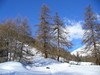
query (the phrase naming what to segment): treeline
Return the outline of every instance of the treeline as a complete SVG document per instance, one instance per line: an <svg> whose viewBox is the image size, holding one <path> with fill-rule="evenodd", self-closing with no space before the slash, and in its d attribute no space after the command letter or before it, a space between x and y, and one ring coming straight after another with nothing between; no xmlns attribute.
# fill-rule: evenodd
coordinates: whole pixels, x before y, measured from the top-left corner
<svg viewBox="0 0 100 75"><path fill-rule="evenodd" d="M28 45L32 45L34 42L34 38L33 40L32 36L28 22L29 21L25 18L26 19L16 18L16 20L11 19L7 19L7 20L0 24L0 62L9 61L22 61L26 60L26 57L24 57L30 54L32 54L28 48L25 49L25 44Z"/></svg>

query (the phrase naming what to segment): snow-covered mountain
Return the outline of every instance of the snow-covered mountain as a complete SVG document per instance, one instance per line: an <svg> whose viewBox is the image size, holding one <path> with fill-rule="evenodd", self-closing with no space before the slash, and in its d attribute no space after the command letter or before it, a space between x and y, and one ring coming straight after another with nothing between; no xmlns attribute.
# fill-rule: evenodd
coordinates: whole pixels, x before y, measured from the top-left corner
<svg viewBox="0 0 100 75"><path fill-rule="evenodd" d="M71 52L71 54L77 56L77 54L80 56L91 56L94 48L93 49L93 45L90 46L90 50L86 50L85 48L86 46L85 45ZM100 46L99 43L98 45L97 43L97 50ZM100 52L100 48L99 51L97 52Z"/></svg>
<svg viewBox="0 0 100 75"><path fill-rule="evenodd" d="M82 56L91 56L92 52L93 51L88 51L84 49L86 47L84 46L81 47L71 52L71 54L77 56L77 55Z"/></svg>

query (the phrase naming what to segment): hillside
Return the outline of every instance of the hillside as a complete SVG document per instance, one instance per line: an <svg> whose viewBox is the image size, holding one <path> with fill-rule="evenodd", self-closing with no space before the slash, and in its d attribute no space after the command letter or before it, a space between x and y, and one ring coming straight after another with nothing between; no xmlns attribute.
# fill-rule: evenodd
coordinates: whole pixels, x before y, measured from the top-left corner
<svg viewBox="0 0 100 75"><path fill-rule="evenodd" d="M91 53L93 52L89 51L88 51L84 49L86 47L84 46L81 47L71 52L71 54L77 56L77 54L80 56L91 56Z"/></svg>

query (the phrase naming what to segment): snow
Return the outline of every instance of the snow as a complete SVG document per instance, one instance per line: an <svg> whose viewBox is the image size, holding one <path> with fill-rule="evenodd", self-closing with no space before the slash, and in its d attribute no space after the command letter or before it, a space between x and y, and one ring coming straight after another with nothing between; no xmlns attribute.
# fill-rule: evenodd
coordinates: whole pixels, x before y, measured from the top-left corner
<svg viewBox="0 0 100 75"><path fill-rule="evenodd" d="M33 58L33 65L39 67L40 66L44 66L54 63L60 63L58 61L48 58L45 59L44 57L36 56Z"/></svg>
<svg viewBox="0 0 100 75"><path fill-rule="evenodd" d="M0 75L27 75L27 74L31 75L36 74L34 75L39 75L44 74L42 75L49 74L44 72L38 71L32 71L28 70L29 68L29 66L26 66L26 67L21 64L22 63L16 62L10 61L12 62L8 62L2 63L0 65ZM31 67L30 68L31 70ZM35 66L35 68L36 68L36 67ZM40 72L40 73L39 74L39 72Z"/></svg>
<svg viewBox="0 0 100 75"><path fill-rule="evenodd" d="M90 62L80 62L80 65L88 65L86 66L91 65L96 65L94 63Z"/></svg>
<svg viewBox="0 0 100 75"><path fill-rule="evenodd" d="M100 75L100 66L96 65L92 64L94 63L88 62L81 62L71 61L68 63L62 63L57 61L53 59L48 58L46 59L43 57L41 53L37 53L37 50L34 48L32 48L32 52L33 51L35 56L33 56L33 60L32 63L34 64L30 65L26 65L26 66L19 62L10 61L8 62L0 63L0 75Z"/></svg>
<svg viewBox="0 0 100 75"><path fill-rule="evenodd" d="M74 65L86 65L84 66L92 65L96 65L92 62L79 62L73 61L69 61L69 64Z"/></svg>
<svg viewBox="0 0 100 75"><path fill-rule="evenodd" d="M61 63L63 64L57 64L49 66L51 67L51 70L52 74L57 75L100 75L100 69L99 71L100 67L92 66L93 67L89 66L80 66L74 65L70 65L66 63Z"/></svg>
<svg viewBox="0 0 100 75"><path fill-rule="evenodd" d="M84 56L82 57L87 56L91 56L93 52L93 46L91 44L90 49L90 50L85 49L86 46L85 45L71 52L71 54L77 56L78 53L79 55L80 56ZM99 48L100 46L99 44L96 44ZM99 49L99 51L100 51L100 50Z"/></svg>
<svg viewBox="0 0 100 75"><path fill-rule="evenodd" d="M21 72L19 71L23 72L26 71L22 64L18 62L11 61L9 62L5 62L0 64L0 75L3 74L8 74L6 73L10 74L8 73L12 74L16 71Z"/></svg>
<svg viewBox="0 0 100 75"><path fill-rule="evenodd" d="M93 51L88 51L84 49L86 47L84 46L81 47L71 52L71 54L77 56L78 53L79 55L80 56L91 56L92 52Z"/></svg>
<svg viewBox="0 0 100 75"><path fill-rule="evenodd" d="M40 71L33 71L29 70L28 71L29 67L28 65L27 67L23 66L20 62L16 62L12 61L11 62L7 62L3 63L0 64L0 75L29 75L27 74L31 75L35 74L33 75L49 75L49 73L45 71L44 72ZM31 67L30 68L31 70ZM35 68L36 68L36 67L35 66ZM28 69L27 70L27 68L28 68ZM42 67L42 69L43 69L43 68Z"/></svg>
<svg viewBox="0 0 100 75"><path fill-rule="evenodd" d="M0 69L2 69L12 71L12 70L15 71L21 71L19 70L24 71L25 71L25 68L24 67L21 63L17 62L12 61L8 62L2 63L0 65Z"/></svg>
<svg viewBox="0 0 100 75"><path fill-rule="evenodd" d="M69 61L69 64L74 65L78 65L78 62L74 61Z"/></svg>
<svg viewBox="0 0 100 75"><path fill-rule="evenodd" d="M37 67L38 66L30 66L32 67L26 66L26 67L21 64L22 63L16 62L11 62L13 61L9 62L1 63L0 66L0 75L29 75L27 74L32 75L100 75L100 66L94 65L89 65L90 62L81 62L81 65L71 65L68 63L59 63L56 61L55 63L55 60L49 58L47 59L42 58L42 63L43 61L42 65ZM41 62L38 62L38 64L41 64ZM48 61L49 63L46 62Z"/></svg>

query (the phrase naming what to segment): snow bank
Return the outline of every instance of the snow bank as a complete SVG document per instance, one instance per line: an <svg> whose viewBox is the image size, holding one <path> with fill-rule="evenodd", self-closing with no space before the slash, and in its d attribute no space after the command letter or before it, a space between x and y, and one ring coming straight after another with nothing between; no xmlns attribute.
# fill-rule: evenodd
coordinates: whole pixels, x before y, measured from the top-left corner
<svg viewBox="0 0 100 75"><path fill-rule="evenodd" d="M23 65L19 62L10 61L12 62L8 62L2 63L0 65L0 70L4 70L13 71L21 71L19 70L24 71L26 70Z"/></svg>

